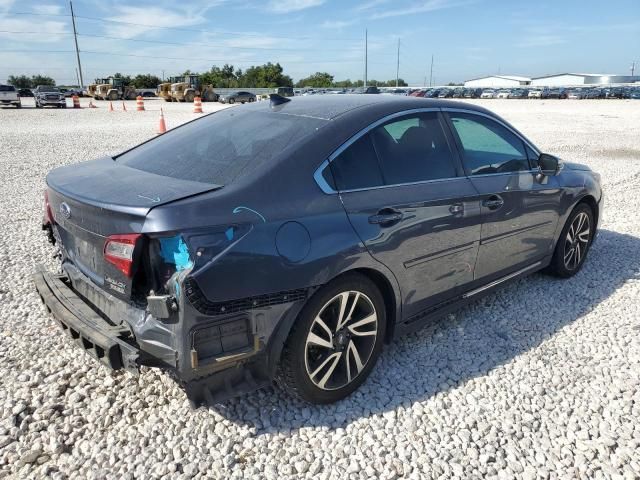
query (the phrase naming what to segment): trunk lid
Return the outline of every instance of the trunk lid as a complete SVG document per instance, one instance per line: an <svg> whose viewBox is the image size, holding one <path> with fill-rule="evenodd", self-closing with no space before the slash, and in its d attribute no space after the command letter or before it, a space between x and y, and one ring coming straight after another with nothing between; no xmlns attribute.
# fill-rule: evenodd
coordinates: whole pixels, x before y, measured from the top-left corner
<svg viewBox="0 0 640 480"><path fill-rule="evenodd" d="M219 188L221 186L161 176L123 165L108 157L52 170L47 177L48 199L56 226L55 231L65 261L69 261L96 284L106 289L112 294L125 299L131 299L136 266L141 263L141 252L145 247L144 238L137 244L134 254L134 275L128 277L104 259L104 245L109 236L141 232L148 212L154 207Z"/></svg>

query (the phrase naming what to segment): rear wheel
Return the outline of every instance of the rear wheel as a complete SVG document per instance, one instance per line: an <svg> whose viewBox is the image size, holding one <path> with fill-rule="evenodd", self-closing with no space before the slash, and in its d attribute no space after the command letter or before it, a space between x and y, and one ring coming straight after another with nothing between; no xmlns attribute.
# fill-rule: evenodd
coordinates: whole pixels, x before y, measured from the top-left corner
<svg viewBox="0 0 640 480"><path fill-rule="evenodd" d="M309 301L302 311L288 338L283 351L276 380L290 393L308 402L319 404L327 404L343 399L359 387L368 376L381 352L386 324L386 317L383 298L377 287L367 278L358 274L347 274L319 290Z"/></svg>
<svg viewBox="0 0 640 480"><path fill-rule="evenodd" d="M574 210L569 217L563 229L555 249L553 258L549 267L549 272L559 277L566 278L573 276L582 268L592 241L595 230L594 217L592 209L586 203L580 203Z"/></svg>
<svg viewBox="0 0 640 480"><path fill-rule="evenodd" d="M110 92L107 97L107 100L111 101L115 101L118 100L118 94L115 92Z"/></svg>

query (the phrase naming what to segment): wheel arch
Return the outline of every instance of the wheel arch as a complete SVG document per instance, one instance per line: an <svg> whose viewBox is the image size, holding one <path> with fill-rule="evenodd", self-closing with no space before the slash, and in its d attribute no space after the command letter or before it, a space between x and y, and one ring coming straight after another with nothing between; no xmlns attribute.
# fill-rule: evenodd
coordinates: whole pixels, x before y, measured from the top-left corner
<svg viewBox="0 0 640 480"><path fill-rule="evenodd" d="M572 212L579 204L583 203L587 204L591 209L594 216L594 229L599 223L599 213L600 215L598 204L595 198L591 194L587 194L579 199L573 207Z"/></svg>
<svg viewBox="0 0 640 480"><path fill-rule="evenodd" d="M401 317L401 300L400 291L394 276L390 278L388 273L369 266L359 266L345 270L334 276L323 284L309 289L309 295L307 299L295 308L289 311L277 328L269 342L268 353L268 358L270 377L274 375L280 360L285 343L294 325L305 306L317 291L324 286L329 284L346 275L355 273L363 276L372 281L379 290L384 299L387 324L384 341L388 343L393 339L397 323Z"/></svg>

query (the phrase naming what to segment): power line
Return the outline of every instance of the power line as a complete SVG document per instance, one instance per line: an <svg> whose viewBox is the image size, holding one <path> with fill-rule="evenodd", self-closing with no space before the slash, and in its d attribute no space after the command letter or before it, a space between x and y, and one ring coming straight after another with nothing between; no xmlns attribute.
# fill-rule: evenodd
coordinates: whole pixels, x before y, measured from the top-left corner
<svg viewBox="0 0 640 480"><path fill-rule="evenodd" d="M260 33L238 32L219 30L196 29L192 28L163 26L161 25L147 24L87 16L79 15L75 15L75 19L79 19L109 23L136 26L154 29L162 29L179 31L197 33L203 33L251 37L264 38L267 34ZM318 40L327 41L331 40L340 41L359 41L355 38L339 38L333 37L329 38L325 37L297 36L285 36L268 34L269 37L293 40ZM70 14L53 14L43 13L21 12L5 12L4 15L28 15L41 16L64 17L70 17Z"/></svg>
<svg viewBox="0 0 640 480"><path fill-rule="evenodd" d="M146 55L132 54L113 52L85 50L80 50L84 54L91 54L117 56L140 58L146 58L166 60L186 60L185 57L177 57ZM282 60L275 63L300 64L316 64L339 63L356 63L358 59L345 59L343 60L322 60L306 61L296 60ZM75 50L35 50L13 49L3 49L0 53L10 52L13 53L32 53L36 54L43 53L51 53L62 54L75 53ZM257 64L264 63L264 60L258 60L254 59L250 60L211 59L199 57L196 59L214 63L232 62L233 63L250 63ZM386 65L386 62L368 62L372 64Z"/></svg>

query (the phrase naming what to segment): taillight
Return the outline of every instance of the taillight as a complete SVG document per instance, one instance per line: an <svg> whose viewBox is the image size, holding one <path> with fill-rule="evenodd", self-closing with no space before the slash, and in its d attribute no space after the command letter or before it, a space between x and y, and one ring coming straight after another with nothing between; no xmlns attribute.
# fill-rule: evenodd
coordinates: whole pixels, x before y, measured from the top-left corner
<svg viewBox="0 0 640 480"><path fill-rule="evenodd" d="M43 225L53 225L55 222L49 201L48 196L48 192L49 191L45 190L44 195L44 208Z"/></svg>
<svg viewBox="0 0 640 480"><path fill-rule="evenodd" d="M104 248L104 256L105 260L113 265L128 277L132 277L133 257L135 248L137 241L141 234L123 234L121 235L112 235L107 238Z"/></svg>

